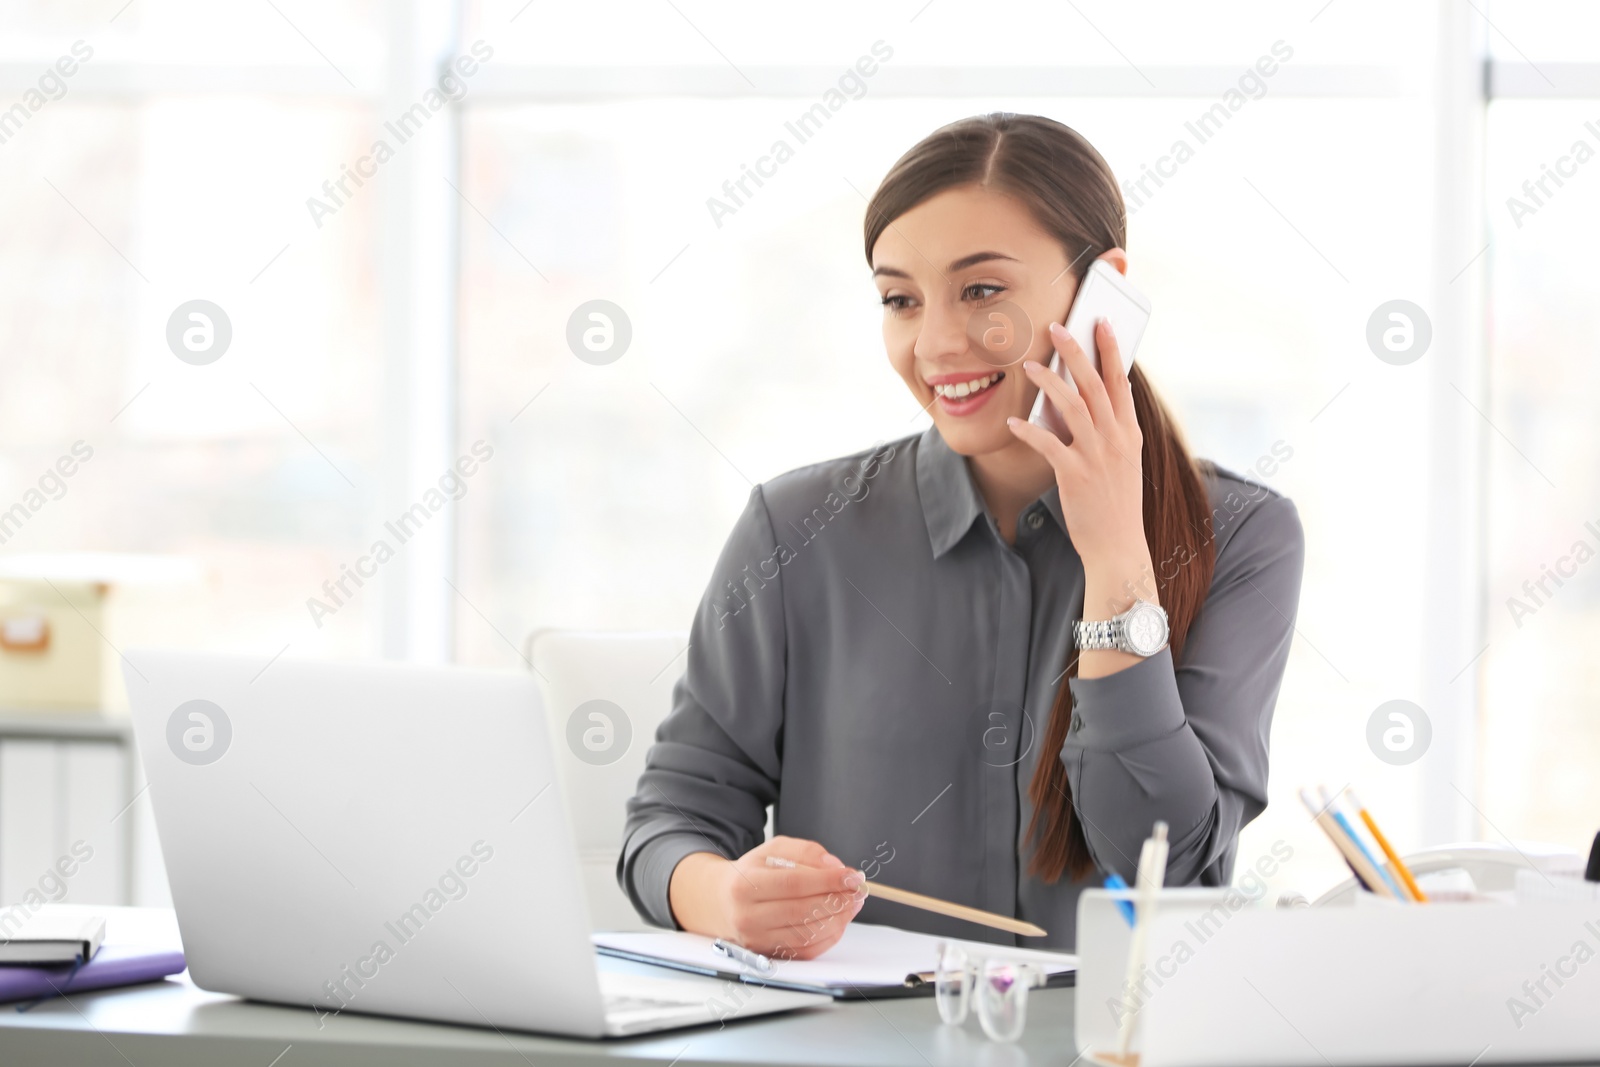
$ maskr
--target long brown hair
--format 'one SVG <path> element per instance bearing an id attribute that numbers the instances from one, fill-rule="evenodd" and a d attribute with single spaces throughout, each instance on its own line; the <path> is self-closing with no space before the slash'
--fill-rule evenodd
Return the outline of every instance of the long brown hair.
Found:
<path id="1" fill-rule="evenodd" d="M 865 250 L 870 265 L 875 241 L 894 220 L 940 192 L 972 183 L 1010 194 L 1027 206 L 1041 226 L 1060 240 L 1071 263 L 1086 265 L 1109 248 L 1126 248 L 1125 203 L 1110 167 L 1085 138 L 1067 126 L 1045 117 L 1000 113 L 967 118 L 935 131 L 898 159 L 873 196 L 865 218 Z M 1210 587 L 1214 566 L 1210 501 L 1203 481 L 1204 467 L 1190 455 L 1176 423 L 1137 363 L 1129 372 L 1134 408 L 1143 436 L 1143 518 L 1159 599 L 1168 614 L 1174 663 Z M 1069 679 L 1077 675 L 1077 655 L 1074 649 L 1055 697 L 1029 793 L 1033 811 L 1026 839 L 1035 844 L 1028 871 L 1050 883 L 1067 873 L 1079 880 L 1094 867 L 1061 757 L 1072 715 Z"/>

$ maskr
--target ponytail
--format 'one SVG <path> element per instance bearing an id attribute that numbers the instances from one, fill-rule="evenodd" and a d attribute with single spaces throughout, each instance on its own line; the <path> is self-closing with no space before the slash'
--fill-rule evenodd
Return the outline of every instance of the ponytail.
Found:
<path id="1" fill-rule="evenodd" d="M 1143 518 L 1146 540 L 1151 552 L 1157 596 L 1169 617 L 1171 657 L 1177 662 L 1189 630 L 1209 590 L 1214 567 L 1214 545 L 1211 535 L 1209 502 L 1198 463 L 1192 459 L 1171 416 L 1137 364 L 1128 371 L 1135 411 L 1144 440 L 1141 463 L 1144 480 Z M 1072 717 L 1070 683 L 1077 675 L 1078 651 L 1074 647 L 1052 706 L 1041 751 L 1028 791 L 1033 810 L 1026 839 L 1035 845 L 1028 867 L 1029 873 L 1053 884 L 1065 873 L 1076 881 L 1095 868 L 1082 825 L 1071 799 L 1071 789 L 1061 755 Z"/>

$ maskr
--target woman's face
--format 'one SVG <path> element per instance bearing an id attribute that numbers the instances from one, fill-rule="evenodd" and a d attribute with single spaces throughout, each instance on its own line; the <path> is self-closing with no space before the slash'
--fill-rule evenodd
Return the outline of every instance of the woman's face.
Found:
<path id="1" fill-rule="evenodd" d="M 890 222 L 873 247 L 874 278 L 884 303 L 883 331 L 889 360 L 920 404 L 930 412 L 944 440 L 956 453 L 971 456 L 1022 446 L 1005 424 L 1008 416 L 1027 417 L 1037 391 L 1021 370 L 1025 357 L 1047 364 L 1053 351 L 1047 325 L 1064 320 L 1078 283 L 1059 241 L 1042 229 L 1019 200 L 971 184 L 942 192 Z"/>

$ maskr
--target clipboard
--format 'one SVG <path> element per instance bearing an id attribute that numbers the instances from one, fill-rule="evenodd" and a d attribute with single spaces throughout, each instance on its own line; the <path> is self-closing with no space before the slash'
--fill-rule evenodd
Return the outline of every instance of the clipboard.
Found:
<path id="1" fill-rule="evenodd" d="M 728 981 L 830 996 L 838 1000 L 889 999 L 932 995 L 935 987 L 933 970 L 916 969 L 915 959 L 932 963 L 938 941 L 958 941 L 976 958 L 990 955 L 1015 961 L 1040 963 L 1048 969 L 1047 988 L 1071 987 L 1076 979 L 1077 959 L 1074 955 L 933 936 L 874 924 L 852 923 L 838 946 L 817 961 L 778 962 L 770 975 L 744 968 L 711 950 L 712 938 L 678 931 L 657 931 L 593 934 L 592 938 L 598 954 Z M 843 948 L 843 954 L 830 964 L 830 957 Z M 800 973 L 786 975 L 786 969 Z"/>

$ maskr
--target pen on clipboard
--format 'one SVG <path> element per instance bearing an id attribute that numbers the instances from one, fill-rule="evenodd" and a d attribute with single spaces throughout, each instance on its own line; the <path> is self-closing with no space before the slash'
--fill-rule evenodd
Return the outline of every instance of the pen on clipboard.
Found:
<path id="1" fill-rule="evenodd" d="M 769 976 L 773 971 L 773 964 L 770 958 L 731 942 L 718 938 L 713 941 L 713 950 L 762 976 Z"/>

